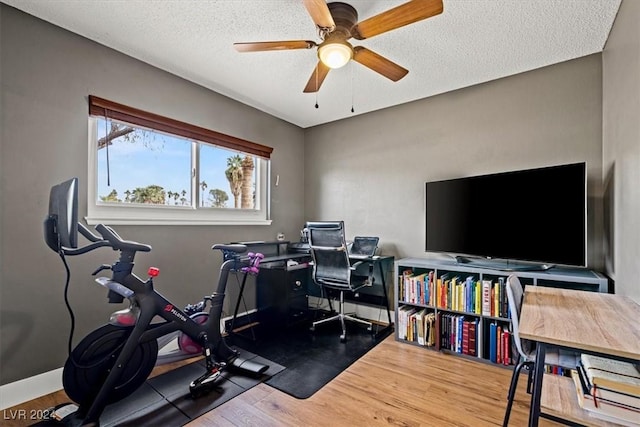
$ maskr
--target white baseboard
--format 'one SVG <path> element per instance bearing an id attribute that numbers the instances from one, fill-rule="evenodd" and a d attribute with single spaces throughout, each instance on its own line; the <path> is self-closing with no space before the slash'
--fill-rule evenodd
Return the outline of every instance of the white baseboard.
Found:
<path id="1" fill-rule="evenodd" d="M 54 370 L 0 386 L 0 411 L 36 398 L 62 389 L 62 374 L 63 368 L 59 368 Z"/>

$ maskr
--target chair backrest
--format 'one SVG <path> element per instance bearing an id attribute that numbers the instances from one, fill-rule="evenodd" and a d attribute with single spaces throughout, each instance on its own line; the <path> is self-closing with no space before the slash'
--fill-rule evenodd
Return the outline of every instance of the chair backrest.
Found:
<path id="1" fill-rule="evenodd" d="M 313 279 L 319 285 L 339 289 L 351 289 L 351 269 L 345 239 L 343 221 L 327 221 L 309 222 L 306 225 L 308 232 L 310 251 L 314 262 L 313 271 Z"/>
<path id="2" fill-rule="evenodd" d="M 511 316 L 513 339 L 519 354 L 526 360 L 532 360 L 535 358 L 534 343 L 528 340 L 521 340 L 519 334 L 519 324 L 523 295 L 523 287 L 519 279 L 516 275 L 512 274 L 507 279 L 507 283 L 506 288 L 509 308 Z"/>
<path id="3" fill-rule="evenodd" d="M 375 255 L 378 245 L 379 237 L 371 237 L 355 236 L 353 242 L 351 246 L 349 254 L 354 255 L 366 257 L 370 257 Z"/>

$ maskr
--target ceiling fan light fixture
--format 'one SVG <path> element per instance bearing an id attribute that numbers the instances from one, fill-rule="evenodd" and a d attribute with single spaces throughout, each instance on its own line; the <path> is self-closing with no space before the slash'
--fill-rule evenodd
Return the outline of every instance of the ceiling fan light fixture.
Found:
<path id="1" fill-rule="evenodd" d="M 353 51 L 351 47 L 348 43 L 344 42 L 333 41 L 322 45 L 318 48 L 318 58 L 328 67 L 334 69 L 340 68 L 348 63 L 353 58 Z"/>
<path id="2" fill-rule="evenodd" d="M 292 40 L 234 43 L 235 49 L 240 52 L 251 52 L 317 48 L 318 61 L 302 93 L 317 92 L 331 69 L 341 68 L 352 60 L 394 82 L 400 80 L 407 74 L 408 70 L 380 55 L 362 46 L 353 47 L 347 40 L 351 39 L 364 40 L 443 13 L 443 0 L 406 0 L 401 4 L 362 21 L 358 21 L 358 13 L 353 6 L 342 1 L 324 0 L 301 0 L 315 24 L 321 44 L 308 40 Z"/>

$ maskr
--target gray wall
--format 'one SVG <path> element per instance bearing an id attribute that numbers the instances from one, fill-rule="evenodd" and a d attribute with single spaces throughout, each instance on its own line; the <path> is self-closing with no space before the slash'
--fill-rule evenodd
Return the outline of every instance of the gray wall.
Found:
<path id="1" fill-rule="evenodd" d="M 624 0 L 618 14 L 603 53 L 603 179 L 605 183 L 605 224 L 606 236 L 605 240 L 607 272 L 616 279 L 616 293 L 630 296 L 640 303 L 640 285 L 638 281 L 640 273 L 640 73 L 640 1 Z"/>
<path id="2" fill-rule="evenodd" d="M 274 147 L 273 176 L 280 175 L 280 187 L 272 187 L 273 227 L 231 227 L 171 226 L 117 227 L 124 237 L 153 244 L 154 250 L 138 259 L 139 273 L 152 264 L 162 268 L 157 288 L 179 304 L 191 302 L 210 290 L 219 262 L 208 249 L 213 242 L 247 239 L 271 239 L 280 231 L 295 239 L 300 224 L 307 219 L 345 219 L 348 234 L 380 234 L 384 252 L 398 257 L 424 256 L 423 187 L 425 181 L 586 160 L 589 178 L 589 264 L 596 269 L 605 269 L 617 278 L 616 291 L 640 299 L 638 278 L 640 194 L 637 190 L 640 166 L 640 35 L 636 25 L 640 14 L 639 2 L 624 0 L 604 53 L 591 56 L 334 123 L 303 130 L 0 4 L 0 80 L 2 84 L 0 110 L 0 348 L 1 384 L 60 367 L 64 363 L 69 322 L 62 299 L 64 271 L 56 255 L 44 247 L 41 230 L 50 185 L 74 175 L 81 178 L 81 194 L 86 194 L 87 158 L 87 94 L 93 94 Z M 108 249 L 81 257 L 71 258 L 71 300 L 79 320 L 76 341 L 118 307 L 106 305 L 103 292 L 88 275 L 96 265 L 112 260 Z M 82 214 L 86 213 L 86 201 L 81 196 Z"/>
<path id="3" fill-rule="evenodd" d="M 559 164 L 586 161 L 588 170 L 588 266 L 602 269 L 602 148 L 601 144 L 602 126 L 601 54 L 590 56 L 345 120 L 305 130 L 305 215 L 312 219 L 344 218 L 347 235 L 369 234 L 380 235 L 384 252 L 399 257 L 424 257 L 424 182 L 428 181 Z M 549 209 L 549 206 L 532 206 L 528 209 Z"/>
<path id="4" fill-rule="evenodd" d="M 272 186 L 272 226 L 118 226 L 117 230 L 125 238 L 152 244 L 153 252 L 138 256 L 136 272 L 144 277 L 148 266 L 157 266 L 162 271 L 155 285 L 164 295 L 179 305 L 194 302 L 212 292 L 220 260 L 210 249 L 212 243 L 236 240 L 274 240 L 278 231 L 296 240 L 303 216 L 303 131 L 299 128 L 25 14 L 5 5 L 0 5 L 1 71 L 2 78 L 0 128 L 2 133 L 1 180 L 1 271 L 0 340 L 1 384 L 61 367 L 66 357 L 69 318 L 63 302 L 64 270 L 59 258 L 44 245 L 41 225 L 46 214 L 49 186 L 73 176 L 80 177 L 80 214 L 86 216 L 88 94 L 92 94 L 121 103 L 273 147 L 272 176 L 280 175 L 279 187 Z M 89 331 L 108 320 L 108 314 L 124 306 L 107 304 L 104 290 L 94 283 L 89 273 L 100 264 L 114 262 L 114 253 L 107 248 L 87 255 L 69 258 L 71 272 L 70 297 L 77 319 L 76 342 Z M 231 282 L 227 302 L 235 300 L 236 286 Z"/>

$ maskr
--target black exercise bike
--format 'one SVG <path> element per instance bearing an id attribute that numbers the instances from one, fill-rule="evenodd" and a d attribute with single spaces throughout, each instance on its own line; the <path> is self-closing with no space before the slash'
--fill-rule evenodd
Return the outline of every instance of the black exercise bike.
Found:
<path id="1" fill-rule="evenodd" d="M 244 244 L 215 244 L 211 249 L 223 251 L 224 259 L 221 267 L 216 291 L 198 303 L 181 310 L 154 289 L 153 278 L 159 271 L 152 267 L 146 280 L 142 280 L 133 273 L 135 255 L 139 252 L 149 252 L 151 247 L 145 244 L 124 240 L 110 227 L 100 224 L 95 227 L 100 236 L 94 234 L 82 224 L 77 222 L 77 177 L 52 188 L 50 199 L 49 215 L 45 221 L 45 240 L 50 248 L 59 253 L 66 265 L 65 256 L 83 254 L 102 247 L 109 247 L 119 252 L 119 259 L 112 265 L 102 264 L 92 275 L 96 275 L 104 270 L 111 270 L 112 278 L 100 277 L 95 280 L 108 290 L 109 303 L 120 303 L 128 298 L 129 308 L 112 313 L 109 323 L 91 332 L 71 351 L 63 370 L 63 383 L 65 392 L 77 405 L 60 406 L 54 411 L 53 417 L 66 425 L 98 425 L 100 416 L 107 405 L 126 398 L 143 384 L 158 361 L 158 349 L 177 336 L 178 349 L 168 356 L 169 362 L 203 353 L 206 367 L 205 373 L 190 383 L 190 391 L 194 399 L 216 387 L 216 381 L 225 369 L 256 377 L 261 376 L 269 367 L 256 361 L 243 359 L 237 351 L 228 347 L 221 333 L 220 323 L 227 281 L 230 271 L 244 272 L 244 281 L 248 274 L 256 274 L 262 255 L 250 253 L 246 256 L 240 256 L 248 250 Z M 77 248 L 76 230 L 92 243 L 83 247 Z"/>

